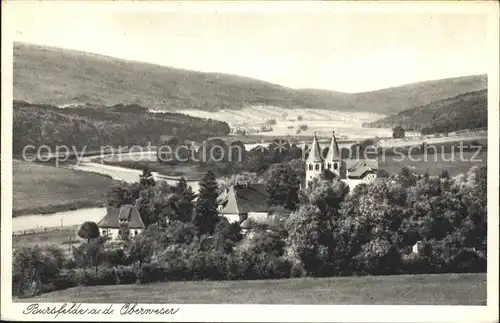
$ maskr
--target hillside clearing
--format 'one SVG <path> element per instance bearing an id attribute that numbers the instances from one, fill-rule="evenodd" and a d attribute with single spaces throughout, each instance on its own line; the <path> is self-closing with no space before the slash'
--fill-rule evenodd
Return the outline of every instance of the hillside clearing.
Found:
<path id="1" fill-rule="evenodd" d="M 147 285 L 124 285 L 80 287 L 45 294 L 38 298 L 17 300 L 24 302 L 68 302 L 109 303 L 193 303 L 210 304 L 217 303 L 290 304 L 381 304 L 416 305 L 486 305 L 486 274 L 441 274 L 437 275 L 366 276 L 362 277 L 342 277 L 317 279 L 311 278 L 251 281 L 212 281 L 159 283 Z"/>
<path id="2" fill-rule="evenodd" d="M 106 200 L 106 194 L 110 186 L 114 182 L 111 178 L 101 175 L 25 162 L 23 161 L 13 160 L 13 216 L 36 213 L 34 214 L 52 213 L 67 210 L 88 207 L 101 206 Z"/>

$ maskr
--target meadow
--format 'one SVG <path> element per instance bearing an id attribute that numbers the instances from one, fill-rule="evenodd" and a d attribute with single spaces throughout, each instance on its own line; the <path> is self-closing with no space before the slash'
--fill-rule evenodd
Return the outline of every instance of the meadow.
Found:
<path id="1" fill-rule="evenodd" d="M 426 305 L 486 305 L 486 274 L 440 274 L 436 275 L 363 276 L 359 277 L 307 278 L 284 279 L 280 280 L 168 282 L 164 283 L 83 287 L 77 287 L 45 294 L 37 298 L 17 300 L 24 302 L 62 302 L 109 303 L 191 303 L 212 304 L 217 303 L 248 304 L 302 304 L 359 305 L 363 304 Z"/>
<path id="2" fill-rule="evenodd" d="M 461 157 L 458 151 L 453 154 L 448 152 L 444 153 L 430 154 L 426 156 L 422 154 L 411 156 L 412 160 L 406 155 L 403 160 L 401 156 L 387 156 L 379 158 L 379 169 L 383 169 L 391 174 L 399 173 L 403 167 L 407 166 L 414 167 L 422 174 L 426 172 L 432 176 L 438 176 L 442 171 L 446 171 L 452 176 L 460 174 L 464 174 L 473 166 L 485 166 L 487 162 L 487 151 L 482 151 L 476 157 L 474 152 L 463 152 Z"/>
<path id="3" fill-rule="evenodd" d="M 44 214 L 87 207 L 101 206 L 106 200 L 106 194 L 110 186 L 113 182 L 112 178 L 96 174 L 26 162 L 17 160 L 13 160 L 13 216 L 29 214 Z"/>
<path id="4" fill-rule="evenodd" d="M 81 241 L 77 234 L 78 226 L 70 226 L 66 227 L 49 229 L 42 231 L 33 233 L 18 235 L 13 235 L 12 242 L 13 248 L 31 247 L 38 246 L 42 247 L 47 246 L 56 245 L 69 254 L 72 246 L 78 245 Z"/>

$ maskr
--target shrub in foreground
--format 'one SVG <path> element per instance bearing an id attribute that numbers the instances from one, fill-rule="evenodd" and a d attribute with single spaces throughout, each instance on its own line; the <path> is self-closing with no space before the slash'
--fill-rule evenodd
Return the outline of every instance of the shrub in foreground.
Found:
<path id="1" fill-rule="evenodd" d="M 163 281 L 165 280 L 165 273 L 163 268 L 157 263 L 147 263 L 143 265 L 138 270 L 137 278 L 138 282 L 142 284 Z"/>
<path id="2" fill-rule="evenodd" d="M 87 286 L 117 285 L 117 278 L 115 270 L 112 268 L 99 268 L 97 272 L 94 270 L 85 270 L 82 276 L 82 285 Z"/>
<path id="3" fill-rule="evenodd" d="M 137 275 L 133 268 L 130 267 L 120 266 L 116 269 L 117 283 L 121 285 L 126 284 L 132 284 L 136 283 L 137 279 Z"/>

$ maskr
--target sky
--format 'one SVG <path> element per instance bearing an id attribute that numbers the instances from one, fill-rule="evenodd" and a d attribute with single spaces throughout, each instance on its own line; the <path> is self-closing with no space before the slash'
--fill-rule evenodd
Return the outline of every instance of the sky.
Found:
<path id="1" fill-rule="evenodd" d="M 204 72 L 219 72 L 246 76 L 294 88 L 314 88 L 350 92 L 363 92 L 420 81 L 486 73 L 487 35 L 488 27 L 486 17 L 479 14 L 388 13 L 383 11 L 366 13 L 322 11 L 307 14 L 296 12 L 173 12 L 80 10 L 51 6 L 44 9 L 25 7 L 14 16 L 14 41 L 74 49 L 121 58 Z"/>

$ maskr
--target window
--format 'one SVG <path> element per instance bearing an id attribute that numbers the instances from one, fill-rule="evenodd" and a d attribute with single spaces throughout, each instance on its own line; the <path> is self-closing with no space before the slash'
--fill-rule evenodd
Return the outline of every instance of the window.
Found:
<path id="1" fill-rule="evenodd" d="M 332 164 L 330 163 L 328 163 L 327 168 L 330 169 L 332 168 Z"/>
<path id="2" fill-rule="evenodd" d="M 137 229 L 136 231 L 135 229 L 135 235 L 139 234 L 138 233 Z"/>
<path id="3" fill-rule="evenodd" d="M 121 234 L 121 230 L 118 230 L 118 234 L 120 235 Z"/>
<path id="4" fill-rule="evenodd" d="M 324 170 L 324 164 L 321 164 L 321 170 Z"/>
<path id="5" fill-rule="evenodd" d="M 333 167 L 336 171 L 338 168 L 338 163 L 334 163 L 333 166 Z"/>
<path id="6" fill-rule="evenodd" d="M 311 164 L 309 164 L 309 170 L 313 170 L 313 165 Z"/>
<path id="7" fill-rule="evenodd" d="M 319 170 L 319 164 L 316 164 L 315 166 L 315 170 Z"/>

